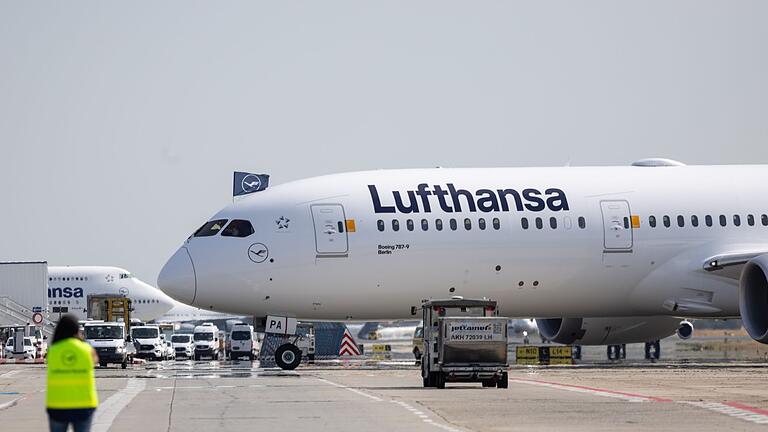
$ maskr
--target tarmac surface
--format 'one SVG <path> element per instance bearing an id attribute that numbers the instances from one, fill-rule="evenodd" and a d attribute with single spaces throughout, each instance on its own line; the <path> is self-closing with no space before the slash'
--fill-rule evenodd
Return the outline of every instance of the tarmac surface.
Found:
<path id="1" fill-rule="evenodd" d="M 550 367 L 511 367 L 509 389 L 483 388 L 478 384 L 449 384 L 445 390 L 423 389 L 418 368 L 410 361 L 372 362 L 333 362 L 304 366 L 292 372 L 262 369 L 249 362 L 217 362 L 165 361 L 133 366 L 124 371 L 118 368 L 96 369 L 97 385 L 101 402 L 92 431 L 192 431 L 215 430 L 408 431 L 504 431 L 556 430 L 580 431 L 655 430 L 696 431 L 709 430 L 768 430 L 768 363 L 736 363 L 632 362 Z M 44 409 L 45 365 L 0 365 L 0 423 L 2 430 L 39 431 L 48 429 Z"/>

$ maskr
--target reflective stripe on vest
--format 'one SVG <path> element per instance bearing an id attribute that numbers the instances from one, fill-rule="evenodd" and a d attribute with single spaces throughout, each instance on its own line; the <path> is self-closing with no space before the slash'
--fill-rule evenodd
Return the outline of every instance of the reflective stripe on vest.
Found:
<path id="1" fill-rule="evenodd" d="M 94 408 L 98 406 L 98 399 L 95 386 L 94 369 L 91 346 L 77 338 L 67 338 L 50 346 L 47 356 L 48 367 L 47 372 L 47 385 L 46 404 L 48 408 L 62 409 Z"/>

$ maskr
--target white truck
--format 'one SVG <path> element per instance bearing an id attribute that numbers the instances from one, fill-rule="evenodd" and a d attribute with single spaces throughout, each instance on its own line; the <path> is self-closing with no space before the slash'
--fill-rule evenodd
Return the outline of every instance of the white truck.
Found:
<path id="1" fill-rule="evenodd" d="M 120 364 L 121 368 L 125 369 L 130 359 L 127 348 L 128 340 L 123 322 L 85 322 L 83 326 L 83 330 L 85 341 L 91 345 L 96 351 L 99 357 L 99 365 L 104 368 L 109 364 Z"/>
<path id="2" fill-rule="evenodd" d="M 194 343 L 192 334 L 173 334 L 171 337 L 171 343 L 173 347 L 175 354 L 175 360 L 186 359 L 192 359 L 193 357 L 195 344 Z"/>
<path id="3" fill-rule="evenodd" d="M 483 387 L 508 388 L 508 362 L 507 358 L 508 338 L 507 318 L 499 317 L 496 301 L 486 299 L 465 299 L 460 296 L 445 300 L 426 300 L 421 304 L 424 322 L 423 340 L 422 375 L 424 387 L 445 388 L 446 382 L 481 382 Z"/>
<path id="4" fill-rule="evenodd" d="M 258 350 L 258 346 L 252 326 L 245 324 L 234 324 L 231 329 L 229 340 L 227 357 L 231 360 L 236 360 L 243 358 L 253 361 Z"/>
<path id="5" fill-rule="evenodd" d="M 141 358 L 159 360 L 166 358 L 166 346 L 164 341 L 161 337 L 161 333 L 159 327 L 155 325 L 143 325 L 141 326 L 135 326 L 131 328 L 131 334 L 136 351 L 136 357 Z"/>
<path id="6" fill-rule="evenodd" d="M 206 322 L 194 328 L 193 334 L 194 346 L 194 350 L 193 359 L 197 361 L 205 358 L 209 358 L 213 360 L 217 360 L 221 359 L 223 352 L 222 345 L 220 341 L 219 329 L 212 323 Z"/>

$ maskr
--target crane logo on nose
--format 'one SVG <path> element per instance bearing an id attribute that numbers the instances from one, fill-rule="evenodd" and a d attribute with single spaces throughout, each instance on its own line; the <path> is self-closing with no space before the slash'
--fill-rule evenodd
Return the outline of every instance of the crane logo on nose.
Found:
<path id="1" fill-rule="evenodd" d="M 248 255 L 249 259 L 255 263 L 262 263 L 267 259 L 269 254 L 268 249 L 263 243 L 254 243 L 249 247 L 248 251 Z"/>

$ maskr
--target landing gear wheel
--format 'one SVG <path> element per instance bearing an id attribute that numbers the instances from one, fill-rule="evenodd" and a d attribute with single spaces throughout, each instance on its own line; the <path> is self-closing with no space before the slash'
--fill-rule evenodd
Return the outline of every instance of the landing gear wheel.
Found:
<path id="1" fill-rule="evenodd" d="M 128 368 L 127 367 L 127 360 L 124 360 L 121 364 L 121 368 L 124 369 Z"/>
<path id="2" fill-rule="evenodd" d="M 505 389 L 508 388 L 508 374 L 507 372 L 503 372 L 496 384 L 497 388 L 501 389 Z"/>
<path id="3" fill-rule="evenodd" d="M 482 383 L 482 387 L 496 387 L 497 382 L 491 379 L 492 380 L 483 380 Z"/>
<path id="4" fill-rule="evenodd" d="M 275 352 L 275 359 L 277 366 L 284 370 L 293 370 L 298 367 L 301 361 L 301 350 L 293 344 L 287 343 L 277 348 Z"/>
<path id="5" fill-rule="evenodd" d="M 99 363 L 100 367 L 105 368 L 107 367 L 107 362 L 101 362 Z"/>
<path id="6" fill-rule="evenodd" d="M 435 383 L 436 388 L 441 389 L 445 389 L 446 382 L 446 378 L 445 374 L 439 372 L 437 373 L 436 374 L 436 385 Z"/>

